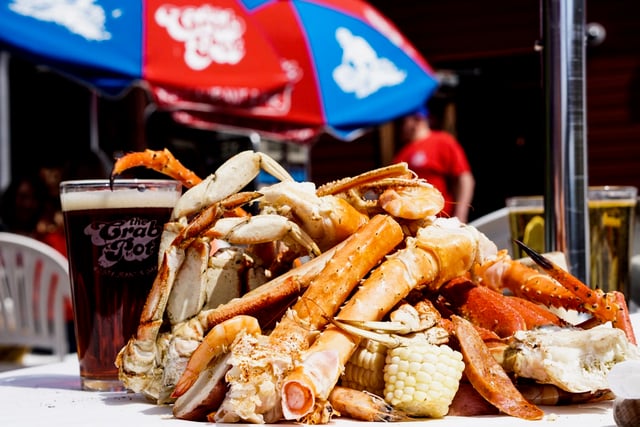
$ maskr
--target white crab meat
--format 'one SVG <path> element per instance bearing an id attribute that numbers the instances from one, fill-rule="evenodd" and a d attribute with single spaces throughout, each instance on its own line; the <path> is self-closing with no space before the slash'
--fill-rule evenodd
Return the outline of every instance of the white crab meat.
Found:
<path id="1" fill-rule="evenodd" d="M 546 327 L 533 330 L 516 332 L 504 355 L 503 368 L 521 377 L 533 379 L 541 383 L 553 384 L 567 391 L 576 393 L 591 392 L 608 388 L 607 375 L 615 364 L 628 360 L 640 360 L 640 350 L 627 340 L 622 330 L 613 328 L 607 324 L 587 330 L 572 328 Z"/>

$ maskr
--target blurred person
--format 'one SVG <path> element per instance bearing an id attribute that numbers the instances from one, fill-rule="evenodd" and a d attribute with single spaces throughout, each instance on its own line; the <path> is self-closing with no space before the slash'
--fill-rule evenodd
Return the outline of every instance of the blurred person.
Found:
<path id="1" fill-rule="evenodd" d="M 59 185 L 63 173 L 64 167 L 56 164 L 45 164 L 40 167 L 38 172 L 41 179 L 44 183 L 47 189 L 46 197 L 43 199 L 44 211 L 41 216 L 38 226 L 38 231 L 41 235 L 61 237 L 64 244 L 64 227 L 59 195 Z M 52 245 L 58 249 L 57 242 Z M 63 253 L 66 255 L 66 246 Z"/>
<path id="2" fill-rule="evenodd" d="M 90 179 L 107 179 L 110 175 L 112 165 L 102 152 L 99 153 L 87 147 L 86 149 L 79 152 L 65 165 L 62 175 L 58 181 L 56 188 L 59 196 L 59 185 L 60 181 L 67 180 Z"/>
<path id="3" fill-rule="evenodd" d="M 29 236 L 35 237 L 38 222 L 44 210 L 43 201 L 47 193 L 46 187 L 36 175 L 26 175 L 12 180 L 0 199 L 0 216 L 3 231 L 7 231 Z"/>
<path id="4" fill-rule="evenodd" d="M 466 223 L 474 193 L 475 185 L 475 180 L 464 150 L 455 137 L 450 133 L 445 131 L 432 129 L 429 123 L 429 116 L 426 108 L 422 108 L 414 113 L 403 118 L 401 138 L 405 144 L 398 152 L 393 159 L 394 163 L 405 162 L 421 178 L 425 179 L 441 192 L 445 200 L 445 206 L 440 215 L 448 217 L 457 217 L 461 222 Z"/>

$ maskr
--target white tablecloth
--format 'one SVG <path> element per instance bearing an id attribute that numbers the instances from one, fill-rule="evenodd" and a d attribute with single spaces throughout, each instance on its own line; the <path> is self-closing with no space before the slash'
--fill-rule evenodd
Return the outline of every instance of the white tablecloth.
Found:
<path id="1" fill-rule="evenodd" d="M 123 427 L 128 426 L 142 427 L 147 426 L 188 426 L 193 427 L 204 424 L 176 419 L 172 416 L 171 407 L 151 404 L 138 394 L 123 392 L 90 392 L 81 390 L 76 355 L 70 355 L 64 362 L 26 368 L 0 373 L 0 427 L 43 425 L 50 427 L 95 426 Z M 438 420 L 402 423 L 402 427 L 414 425 L 437 427 L 495 426 L 514 427 L 520 426 L 533 427 L 576 425 L 583 427 L 615 426 L 612 414 L 612 401 L 599 403 L 567 406 L 541 407 L 545 412 L 545 418 L 540 421 L 526 421 L 504 415 L 475 417 L 448 417 Z M 337 418 L 331 423 L 335 426 L 363 426 L 362 422 Z M 640 314 L 632 314 L 636 334 L 640 334 Z"/>

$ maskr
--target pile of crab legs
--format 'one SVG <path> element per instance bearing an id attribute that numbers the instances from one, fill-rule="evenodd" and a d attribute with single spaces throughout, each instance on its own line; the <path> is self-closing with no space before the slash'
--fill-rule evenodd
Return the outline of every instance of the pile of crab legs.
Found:
<path id="1" fill-rule="evenodd" d="M 463 348 L 465 363 L 477 369 L 464 370 L 475 391 L 504 413 L 527 419 L 541 419 L 543 412 L 525 399 L 505 375 L 488 385 L 484 374 L 497 363 L 484 346 L 481 336 L 506 337 L 519 328 L 530 328 L 544 324 L 566 324 L 562 319 L 545 310 L 541 315 L 536 303 L 590 313 L 592 317 L 579 327 L 588 328 L 606 321 L 623 331 L 630 344 L 636 344 L 623 294 L 594 291 L 538 253 L 528 252 L 547 274 L 543 274 L 512 259 L 474 228 L 452 218 L 437 218 L 444 202 L 441 194 L 427 182 L 418 178 L 402 163 L 316 187 L 311 183 L 297 183 L 277 162 L 264 154 L 248 151 L 236 155 L 203 181 L 183 166 L 167 150 L 130 153 L 116 161 L 111 179 L 137 165 L 154 169 L 182 182 L 188 189 L 176 205 L 163 234 L 157 276 L 140 319 L 139 328 L 115 360 L 125 386 L 158 403 L 173 403 L 176 417 L 227 422 L 273 423 L 284 419 L 326 424 L 332 417 L 332 400 L 344 366 L 361 339 L 332 324 L 332 318 L 379 322 L 397 305 L 416 293 L 450 295 L 446 310 L 456 307 L 449 329 Z M 281 182 L 250 192 L 241 191 L 263 169 Z M 228 272 L 220 274 L 216 258 L 222 255 L 221 262 L 242 277 L 236 291 L 228 292 Z M 495 311 L 510 314 L 510 326 L 494 332 L 495 318 L 485 312 L 487 306 L 500 307 Z M 536 302 L 516 309 L 502 297 L 505 289 L 526 301 Z M 258 202 L 261 213 L 250 216 L 243 207 Z M 454 295 L 465 295 L 464 301 L 455 301 Z M 224 301 L 215 299 L 222 292 Z"/>

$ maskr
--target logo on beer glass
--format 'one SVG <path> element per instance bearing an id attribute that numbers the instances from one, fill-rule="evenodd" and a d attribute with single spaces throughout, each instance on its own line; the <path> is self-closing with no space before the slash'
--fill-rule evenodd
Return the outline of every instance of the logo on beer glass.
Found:
<path id="1" fill-rule="evenodd" d="M 84 234 L 91 237 L 92 244 L 101 251 L 98 261 L 100 267 L 109 268 L 121 261 L 129 262 L 134 261 L 143 261 L 150 257 L 155 255 L 155 248 L 156 242 L 162 230 L 157 225 L 157 221 L 134 217 L 129 219 L 112 222 L 95 222 L 85 228 Z"/>

